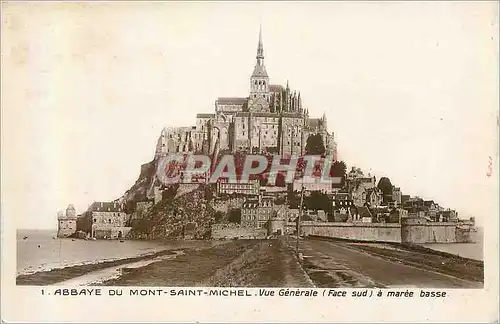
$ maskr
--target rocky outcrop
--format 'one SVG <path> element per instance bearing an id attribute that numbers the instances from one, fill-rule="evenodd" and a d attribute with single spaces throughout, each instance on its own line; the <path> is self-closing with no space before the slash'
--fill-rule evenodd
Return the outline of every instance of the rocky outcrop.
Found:
<path id="1" fill-rule="evenodd" d="M 125 192 L 120 198 L 116 200 L 124 205 L 127 213 L 130 214 L 135 211 L 135 207 L 137 202 L 141 201 L 145 201 L 152 198 L 153 194 L 153 189 L 154 185 L 159 185 L 156 175 L 157 160 L 156 159 L 142 165 L 141 166 L 140 174 L 138 178 L 132 187 Z"/>
<path id="2" fill-rule="evenodd" d="M 182 195 L 178 197 L 167 197 L 157 204 L 141 219 L 132 224 L 132 235 L 136 238 L 158 239 L 169 238 L 186 238 L 188 229 L 190 238 L 192 236 L 196 239 L 206 239 L 211 237 L 211 226 L 215 221 L 215 210 L 207 203 L 206 196 L 206 190 L 208 189 L 206 185 L 199 185 L 199 187 L 187 194 Z"/>

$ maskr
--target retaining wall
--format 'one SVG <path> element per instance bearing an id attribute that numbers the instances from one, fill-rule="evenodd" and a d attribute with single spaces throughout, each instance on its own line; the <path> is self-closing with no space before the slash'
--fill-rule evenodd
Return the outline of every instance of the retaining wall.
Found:
<path id="1" fill-rule="evenodd" d="M 306 235 L 312 235 L 354 240 L 365 241 L 394 242 L 401 242 L 401 224 L 385 223 L 353 223 L 315 222 L 304 222 L 301 226 L 301 234 Z M 287 232 L 294 231 L 296 227 L 296 223 L 287 223 Z"/>
<path id="2" fill-rule="evenodd" d="M 211 229 L 212 231 L 212 239 L 236 239 L 234 238 L 243 239 L 265 239 L 267 236 L 267 228 L 259 228 L 243 227 L 230 224 L 214 224 Z"/>
<path id="3" fill-rule="evenodd" d="M 301 226 L 301 235 L 312 235 L 328 237 L 361 241 L 382 242 L 390 242 L 420 244 L 429 243 L 470 243 L 475 242 L 475 235 L 476 229 L 472 226 L 464 226 L 454 222 L 430 223 L 432 222 L 394 224 L 396 223 L 345 223 L 323 222 L 303 222 Z M 285 233 L 293 233 L 296 229 L 296 223 L 287 223 Z M 277 228 L 277 226 L 272 227 Z"/>

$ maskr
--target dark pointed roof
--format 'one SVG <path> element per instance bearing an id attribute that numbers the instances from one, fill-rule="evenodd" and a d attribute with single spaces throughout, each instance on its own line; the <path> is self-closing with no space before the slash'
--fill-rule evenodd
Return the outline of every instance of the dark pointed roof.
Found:
<path id="1" fill-rule="evenodd" d="M 88 210 L 89 211 L 93 211 L 112 212 L 119 212 L 123 211 L 121 207 L 121 204 L 114 202 L 95 202 L 93 203 L 92 203 Z"/>
<path id="2" fill-rule="evenodd" d="M 268 77 L 268 75 L 264 65 L 262 64 L 263 65 L 256 64 L 253 71 L 252 76 L 253 77 Z"/>
<path id="3" fill-rule="evenodd" d="M 285 89 L 282 85 L 280 85 L 270 84 L 269 87 L 269 91 L 272 92 L 279 92 Z"/>
<path id="4" fill-rule="evenodd" d="M 236 104 L 234 105 L 244 104 L 248 101 L 248 97 L 218 97 L 217 102 L 219 104 Z"/>
<path id="5" fill-rule="evenodd" d="M 358 207 L 357 210 L 358 208 L 358 212 L 360 216 L 361 217 L 372 217 L 371 213 L 368 208 L 363 206 L 364 207 Z"/>
<path id="6" fill-rule="evenodd" d="M 312 128 L 315 128 L 319 126 L 320 124 L 320 119 L 318 118 L 309 118 L 308 121 L 308 126 Z"/>
<path id="7" fill-rule="evenodd" d="M 198 113 L 196 116 L 196 118 L 211 118 L 215 117 L 215 114 L 211 113 Z"/>

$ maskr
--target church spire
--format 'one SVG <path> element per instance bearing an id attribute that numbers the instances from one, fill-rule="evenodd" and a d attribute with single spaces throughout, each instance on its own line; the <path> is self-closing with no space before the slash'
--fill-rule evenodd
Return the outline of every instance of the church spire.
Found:
<path id="1" fill-rule="evenodd" d="M 264 54 L 262 36 L 262 29 L 260 25 L 259 34 L 259 38 L 257 50 L 256 60 L 256 64 L 252 76 L 264 77 L 268 77 L 264 64 Z"/>
<path id="2" fill-rule="evenodd" d="M 259 37 L 257 53 L 257 57 L 255 58 L 259 59 L 257 60 L 262 59 L 263 61 L 264 57 L 263 50 L 262 33 L 262 27 L 260 24 L 259 31 Z"/>

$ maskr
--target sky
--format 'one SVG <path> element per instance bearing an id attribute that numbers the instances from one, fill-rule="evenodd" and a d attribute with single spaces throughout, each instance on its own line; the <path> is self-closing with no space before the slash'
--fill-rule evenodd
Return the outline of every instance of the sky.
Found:
<path id="1" fill-rule="evenodd" d="M 288 79 L 291 88 L 300 90 L 303 106 L 308 108 L 311 116 L 327 115 L 329 130 L 335 134 L 340 159 L 378 177 L 386 176 L 406 194 L 417 195 L 457 210 L 460 217 L 475 216 L 480 226 L 496 215 L 498 184 L 498 2 L 362 2 L 305 3 L 286 2 L 202 3 L 193 2 L 35 3 L 2 3 L 2 192 L 2 214 L 15 222 L 17 228 L 57 228 L 57 212 L 73 203 L 80 214 L 94 201 L 106 201 L 120 197 L 137 179 L 142 164 L 152 160 L 157 139 L 164 126 L 194 125 L 197 112 L 213 112 L 217 96 L 247 96 L 255 59 L 260 24 L 262 28 L 266 68 L 272 83 L 285 84 Z"/>

